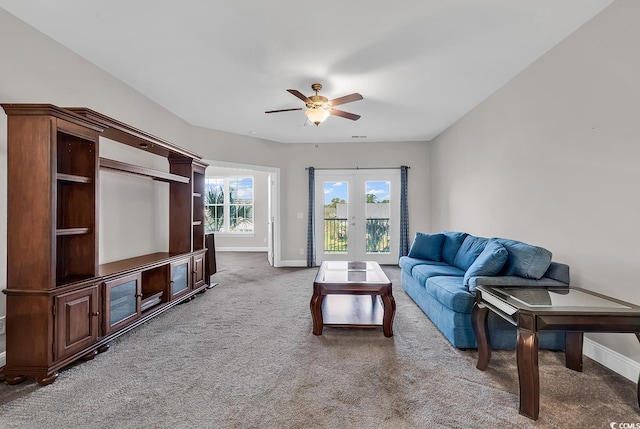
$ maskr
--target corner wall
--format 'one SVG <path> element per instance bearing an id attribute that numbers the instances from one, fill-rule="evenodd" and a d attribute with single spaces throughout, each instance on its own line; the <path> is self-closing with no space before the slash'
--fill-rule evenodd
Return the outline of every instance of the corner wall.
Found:
<path id="1" fill-rule="evenodd" d="M 618 0 L 534 63 L 432 142 L 431 155 L 432 229 L 464 230 L 476 235 L 509 237 L 542 246 L 552 251 L 555 259 L 571 266 L 571 284 L 638 304 L 640 297 L 637 281 L 640 199 L 638 188 L 640 180 L 640 61 L 637 44 L 640 39 L 640 2 Z M 602 346 L 621 354 L 633 368 L 629 377 L 636 382 L 640 365 L 640 345 L 633 334 L 588 334 L 596 348 Z"/>

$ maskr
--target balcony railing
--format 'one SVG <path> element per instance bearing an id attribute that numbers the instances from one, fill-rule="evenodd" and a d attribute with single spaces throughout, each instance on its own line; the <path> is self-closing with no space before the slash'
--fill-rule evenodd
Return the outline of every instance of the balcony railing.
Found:
<path id="1" fill-rule="evenodd" d="M 390 235 L 389 230 L 390 222 L 390 218 L 366 218 L 366 253 L 389 253 L 390 249 Z"/>
<path id="2" fill-rule="evenodd" d="M 347 253 L 347 218 L 324 218 L 324 252 L 329 253 Z"/>
<path id="3" fill-rule="evenodd" d="M 389 233 L 390 218 L 366 218 L 366 253 L 389 253 L 390 236 Z M 324 218 L 324 253 L 347 253 L 347 218 Z"/>

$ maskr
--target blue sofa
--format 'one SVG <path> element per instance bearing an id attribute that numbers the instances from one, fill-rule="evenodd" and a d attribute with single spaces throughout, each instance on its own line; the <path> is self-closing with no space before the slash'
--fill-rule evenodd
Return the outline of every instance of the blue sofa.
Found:
<path id="1" fill-rule="evenodd" d="M 400 258 L 402 288 L 431 320 L 448 340 L 457 348 L 477 348 L 471 321 L 471 311 L 474 304 L 476 285 L 510 286 L 569 286 L 569 265 L 551 261 L 552 253 L 543 248 L 510 239 L 477 237 L 463 232 L 446 231 L 436 234 L 417 233 L 408 255 Z M 489 311 L 488 324 L 490 341 L 492 349 L 514 349 L 516 342 L 516 327 Z M 542 333 L 539 338 L 539 347 L 554 350 L 564 350 L 565 334 L 557 333 Z"/>

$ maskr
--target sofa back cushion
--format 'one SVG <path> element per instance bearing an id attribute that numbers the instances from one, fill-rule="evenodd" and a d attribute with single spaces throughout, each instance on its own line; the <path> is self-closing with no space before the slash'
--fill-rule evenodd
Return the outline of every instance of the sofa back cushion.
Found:
<path id="1" fill-rule="evenodd" d="M 410 258 L 421 259 L 426 259 L 436 261 L 441 261 L 442 249 L 444 238 L 444 234 L 426 234 L 418 232 L 416 234 L 408 255 Z"/>
<path id="2" fill-rule="evenodd" d="M 469 268 L 484 249 L 489 239 L 481 237 L 477 237 L 470 235 L 466 236 L 455 257 L 453 263 L 453 265 L 465 271 Z"/>
<path id="3" fill-rule="evenodd" d="M 508 257 L 508 253 L 504 246 L 495 240 L 491 239 L 486 245 L 484 249 L 465 273 L 463 281 L 464 286 L 468 287 L 470 292 L 474 292 L 475 288 L 471 289 L 469 282 L 470 278 L 480 276 L 495 276 L 500 272 L 506 262 Z"/>
<path id="4" fill-rule="evenodd" d="M 512 276 L 518 276 L 531 279 L 541 279 L 550 265 L 552 256 L 551 252 L 543 248 L 514 240 L 498 238 L 496 240 L 506 248 L 509 255 L 507 261 L 499 275 Z"/>
<path id="5" fill-rule="evenodd" d="M 450 265 L 454 265 L 454 259 L 464 240 L 468 234 L 464 232 L 449 231 L 445 231 L 442 233 L 444 236 L 444 240 L 442 250 L 442 260 Z"/>
<path id="6" fill-rule="evenodd" d="M 502 244 L 501 244 L 495 240 L 489 240 L 482 251 L 464 274 L 464 285 L 468 287 L 470 278 L 480 276 L 494 276 L 498 274 L 507 260 L 509 254 Z M 469 292 L 473 292 L 470 288 Z"/>

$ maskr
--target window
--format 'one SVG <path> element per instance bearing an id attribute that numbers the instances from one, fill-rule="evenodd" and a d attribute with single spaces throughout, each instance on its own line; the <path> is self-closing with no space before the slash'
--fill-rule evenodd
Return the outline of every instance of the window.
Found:
<path id="1" fill-rule="evenodd" d="M 206 177 L 205 182 L 205 219 L 207 232 L 219 232 L 237 234 L 254 233 L 253 223 L 254 189 L 254 178 L 249 176 L 233 176 L 231 177 Z"/>

